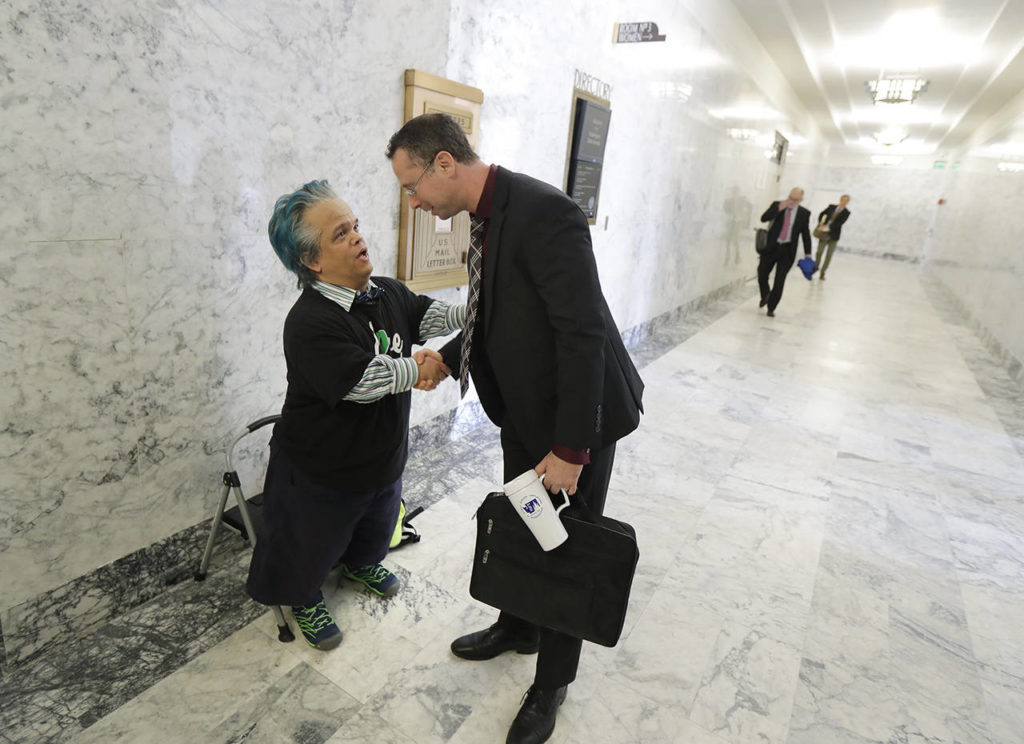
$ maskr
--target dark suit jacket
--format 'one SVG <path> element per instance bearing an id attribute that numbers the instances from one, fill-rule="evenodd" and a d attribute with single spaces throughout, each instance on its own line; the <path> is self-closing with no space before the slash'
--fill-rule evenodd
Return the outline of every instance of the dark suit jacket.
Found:
<path id="1" fill-rule="evenodd" d="M 841 214 L 830 224 L 830 233 L 831 239 L 838 241 L 841 234 L 841 228 L 850 215 L 849 209 L 845 208 Z M 824 216 L 831 220 L 833 214 L 838 207 L 836 204 L 830 204 L 818 216 L 819 224 Z"/>
<path id="2" fill-rule="evenodd" d="M 488 417 L 500 427 L 507 418 L 537 463 L 557 444 L 574 449 L 600 449 L 613 443 L 639 426 L 643 384 L 625 348 L 601 290 L 586 217 L 574 202 L 562 192 L 536 179 L 501 168 L 497 169 L 484 263 L 482 295 L 469 371 Z M 461 333 L 441 351 L 453 374 L 458 375 Z"/>
<path id="3" fill-rule="evenodd" d="M 767 253 L 778 247 L 778 240 L 784 219 L 784 211 L 779 210 L 780 201 L 776 201 L 761 215 L 761 222 L 772 221 L 767 238 Z M 798 235 L 803 241 L 805 255 L 810 255 L 811 249 L 811 240 L 809 226 L 810 211 L 799 205 L 790 232 L 791 238 L 794 244 Z"/>

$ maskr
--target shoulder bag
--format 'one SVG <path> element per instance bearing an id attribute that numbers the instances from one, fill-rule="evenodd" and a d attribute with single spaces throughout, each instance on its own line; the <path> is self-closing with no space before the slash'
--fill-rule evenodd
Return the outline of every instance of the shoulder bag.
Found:
<path id="1" fill-rule="evenodd" d="M 755 248 L 757 253 L 760 254 L 764 252 L 767 246 L 767 242 L 768 230 L 764 228 L 757 228 L 755 232 Z"/>
<path id="2" fill-rule="evenodd" d="M 634 529 L 629 524 L 595 514 L 579 498 L 560 517 L 569 535 L 563 544 L 545 553 L 503 492 L 490 493 L 476 511 L 477 535 L 469 594 L 478 600 L 535 624 L 609 647 L 616 645 L 624 625 L 631 585 L 639 555 Z"/>
<path id="3" fill-rule="evenodd" d="M 821 221 L 812 232 L 813 237 L 820 240 L 827 240 L 831 239 L 830 226 L 832 222 L 835 218 L 838 212 L 838 207 L 833 212 L 831 216 L 822 219 Z"/>

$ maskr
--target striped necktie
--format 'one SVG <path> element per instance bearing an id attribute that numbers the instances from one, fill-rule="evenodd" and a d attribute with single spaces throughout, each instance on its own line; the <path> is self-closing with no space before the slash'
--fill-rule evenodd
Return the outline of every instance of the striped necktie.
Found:
<path id="1" fill-rule="evenodd" d="M 482 239 L 485 222 L 482 218 L 471 217 L 470 243 L 467 264 L 469 279 L 466 322 L 463 332 L 459 373 L 460 387 L 460 397 L 464 397 L 468 388 L 469 378 L 469 359 L 481 288 L 482 260 L 483 247 Z"/>

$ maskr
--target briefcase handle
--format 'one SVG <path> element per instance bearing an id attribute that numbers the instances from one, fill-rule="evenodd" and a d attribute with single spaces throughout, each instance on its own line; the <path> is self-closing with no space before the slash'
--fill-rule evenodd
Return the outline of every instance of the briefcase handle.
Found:
<path id="1" fill-rule="evenodd" d="M 580 508 L 585 520 L 593 524 L 597 524 L 597 518 L 589 506 L 582 498 L 578 498 L 574 504 Z M 560 515 L 562 511 L 568 507 L 572 507 L 574 503 L 569 495 L 564 488 L 559 490 L 564 499 L 564 503 L 560 506 L 555 508 L 556 513 Z M 542 483 L 546 474 L 541 474 L 540 478 Z M 552 506 L 554 506 L 553 499 Z"/>
<path id="2" fill-rule="evenodd" d="M 597 517 L 587 503 L 582 498 L 578 498 L 575 502 L 586 521 L 593 524 L 598 524 Z M 559 514 L 567 507 L 572 507 L 574 503 L 569 495 L 564 489 L 559 489 L 565 501 L 562 506 L 556 508 L 556 512 Z M 546 474 L 542 474 L 540 477 L 542 482 Z"/>
<path id="3" fill-rule="evenodd" d="M 595 524 L 599 523 L 597 517 L 583 498 L 577 498 L 574 502 L 565 489 L 561 489 L 560 491 L 565 500 L 565 505 L 557 510 L 560 513 L 566 507 L 578 507 L 579 511 L 586 521 Z"/>

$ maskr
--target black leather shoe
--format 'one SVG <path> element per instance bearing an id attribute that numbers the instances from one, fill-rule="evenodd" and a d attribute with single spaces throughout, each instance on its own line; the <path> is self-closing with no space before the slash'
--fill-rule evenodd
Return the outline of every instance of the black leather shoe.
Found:
<path id="1" fill-rule="evenodd" d="M 461 658 L 471 660 L 485 660 L 493 658 L 507 651 L 514 650 L 520 654 L 530 654 L 537 653 L 539 646 L 539 639 L 535 636 L 531 638 L 526 638 L 510 632 L 498 624 L 494 624 L 487 629 L 462 636 L 453 641 L 451 645 L 452 653 Z"/>
<path id="2" fill-rule="evenodd" d="M 771 309 L 769 309 L 766 314 L 767 314 L 768 317 L 774 317 L 775 315 L 774 311 Z"/>
<path id="3" fill-rule="evenodd" d="M 759 307 L 764 307 L 767 303 L 767 299 L 763 298 L 762 298 L 759 303 Z"/>
<path id="4" fill-rule="evenodd" d="M 524 697 L 524 702 L 511 726 L 506 739 L 506 744 L 540 744 L 547 741 L 554 731 L 558 708 L 566 700 L 567 686 L 551 689 L 545 689 L 531 686 Z"/>

